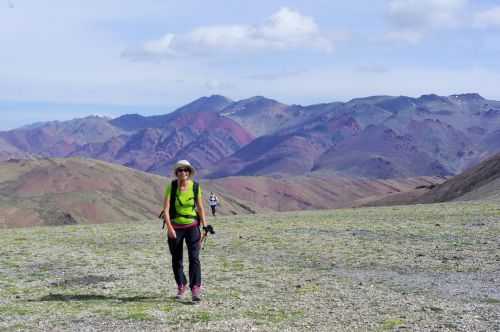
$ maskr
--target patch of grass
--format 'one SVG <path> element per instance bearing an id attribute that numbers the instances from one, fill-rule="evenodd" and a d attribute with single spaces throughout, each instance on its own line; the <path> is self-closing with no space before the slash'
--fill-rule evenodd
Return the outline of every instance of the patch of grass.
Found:
<path id="1" fill-rule="evenodd" d="M 112 316 L 114 310 L 115 309 L 111 306 L 105 305 L 107 306 L 96 306 L 91 308 L 91 312 L 97 315 L 104 317 Z"/>
<path id="2" fill-rule="evenodd" d="M 4 305 L 0 305 L 0 312 L 1 316 L 25 316 L 31 314 L 32 312 L 31 310 L 22 306 L 18 305 L 12 305 L 8 306 Z"/>
<path id="3" fill-rule="evenodd" d="M 149 321 L 156 319 L 153 314 L 154 311 L 159 311 L 165 313 L 172 311 L 172 306 L 168 304 L 163 304 L 159 305 L 152 303 L 141 303 L 119 302 L 106 302 L 94 303 L 90 308 L 86 301 L 85 306 L 90 312 L 103 318 L 104 319 L 109 319 L 110 317 L 121 320 L 126 320 Z"/>
<path id="4" fill-rule="evenodd" d="M 127 306 L 126 310 L 125 311 L 125 315 L 118 313 L 120 319 L 132 320 L 147 321 L 152 320 L 155 318 L 150 314 L 149 309 L 150 311 L 150 306 L 146 305 L 134 305 L 130 306 Z"/>
<path id="5" fill-rule="evenodd" d="M 308 284 L 296 286 L 296 290 L 298 294 L 305 294 L 312 293 L 316 293 L 320 291 L 320 286 L 316 284 L 308 283 Z"/>
<path id="6" fill-rule="evenodd" d="M 281 323 L 288 320 L 297 319 L 303 317 L 304 313 L 302 310 L 297 310 L 293 311 L 282 309 L 270 307 L 261 307 L 254 310 L 249 310 L 245 312 L 245 316 L 254 320 L 258 323 L 261 324 L 265 323 L 269 324 L 274 325 Z"/>
<path id="7" fill-rule="evenodd" d="M 254 270 L 255 272 L 261 274 L 259 273 L 264 273 L 266 270 L 263 266 L 259 265 L 255 267 L 254 266 Z"/>
<path id="8" fill-rule="evenodd" d="M 18 323 L 11 326 L 6 327 L 4 331 L 6 332 L 13 331 L 26 331 L 28 328 L 28 326 L 24 324 Z"/>
<path id="9" fill-rule="evenodd" d="M 202 311 L 196 311 L 193 316 L 192 319 L 195 322 L 208 322 L 212 320 L 216 320 L 216 316 L 217 317 L 215 314 L 205 310 L 200 310 Z"/>
<path id="10" fill-rule="evenodd" d="M 153 318 L 152 316 L 145 312 L 140 311 L 138 312 L 129 312 L 125 319 L 136 320 L 140 320 L 144 321 L 148 320 L 152 320 Z"/>
<path id="11" fill-rule="evenodd" d="M 160 311 L 164 313 L 166 313 L 171 312 L 174 308 L 174 306 L 173 305 L 163 304 L 164 305 L 160 305 L 156 308 Z"/>
<path id="12" fill-rule="evenodd" d="M 23 290 L 21 288 L 11 285 L 7 285 L 9 286 L 4 286 L 2 287 L 2 291 L 9 294 L 14 295 L 22 292 Z"/>
<path id="13" fill-rule="evenodd" d="M 382 324 L 382 330 L 393 330 L 393 329 L 398 327 L 399 326 L 404 325 L 405 322 L 403 320 L 399 319 L 395 318 L 397 319 L 386 319 Z"/>
<path id="14" fill-rule="evenodd" d="M 483 300 L 484 303 L 493 304 L 500 304 L 500 299 L 492 298 L 487 298 Z"/>
<path id="15" fill-rule="evenodd" d="M 229 272 L 230 270 L 230 263 L 227 259 L 223 257 L 222 259 L 221 257 L 222 267 L 223 271 L 225 272 Z"/>
<path id="16" fill-rule="evenodd" d="M 245 265 L 243 261 L 239 260 L 233 260 L 230 264 L 231 270 L 234 271 L 243 271 L 245 269 Z"/>
<path id="17" fill-rule="evenodd" d="M 232 272 L 243 271 L 245 268 L 243 261 L 239 260 L 229 260 L 225 258 L 222 258 L 222 266 L 223 272 Z"/>

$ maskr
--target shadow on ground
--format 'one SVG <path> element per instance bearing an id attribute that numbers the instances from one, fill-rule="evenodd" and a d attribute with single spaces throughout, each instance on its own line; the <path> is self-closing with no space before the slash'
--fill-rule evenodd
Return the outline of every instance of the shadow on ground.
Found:
<path id="1" fill-rule="evenodd" d="M 110 301 L 133 302 L 150 302 L 159 301 L 161 297 L 159 296 L 139 296 L 125 297 L 113 296 L 90 294 L 49 294 L 38 299 L 30 300 L 28 301 L 33 302 L 61 301 Z"/>
<path id="2" fill-rule="evenodd" d="M 49 302 L 53 301 L 57 302 L 88 301 L 117 301 L 125 303 L 130 302 L 173 302 L 182 304 L 187 305 L 193 305 L 198 304 L 186 299 L 182 300 L 176 299 L 175 296 L 165 298 L 160 296 L 137 296 L 127 297 L 111 296 L 91 294 L 50 294 L 37 299 L 32 299 L 27 302 Z"/>

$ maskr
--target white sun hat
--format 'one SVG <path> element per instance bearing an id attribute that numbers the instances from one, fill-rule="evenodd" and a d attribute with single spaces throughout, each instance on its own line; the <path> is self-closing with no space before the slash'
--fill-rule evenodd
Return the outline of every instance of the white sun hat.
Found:
<path id="1" fill-rule="evenodd" d="M 197 172 L 196 171 L 189 161 L 185 160 L 181 160 L 177 161 L 173 169 L 174 175 L 176 175 L 176 172 L 178 168 L 189 168 L 190 170 L 190 177 L 195 176 L 193 175 Z"/>

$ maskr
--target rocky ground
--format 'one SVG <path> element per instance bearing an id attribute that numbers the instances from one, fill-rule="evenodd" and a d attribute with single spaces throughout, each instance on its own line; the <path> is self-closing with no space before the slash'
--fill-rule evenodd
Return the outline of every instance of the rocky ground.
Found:
<path id="1" fill-rule="evenodd" d="M 209 239 L 202 253 L 204 296 L 201 304 L 193 305 L 188 298 L 177 302 L 173 297 L 175 290 L 165 239 L 160 237 L 159 221 L 119 225 L 115 224 L 0 230 L 0 331 L 37 330 L 48 331 L 312 331 L 500 331 L 500 204 L 493 202 L 461 203 L 289 213 L 210 219 L 217 233 Z"/>

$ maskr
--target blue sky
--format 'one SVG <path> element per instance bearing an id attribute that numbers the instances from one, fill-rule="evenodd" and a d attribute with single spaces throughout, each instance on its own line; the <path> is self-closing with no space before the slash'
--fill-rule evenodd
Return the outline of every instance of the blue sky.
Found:
<path id="1" fill-rule="evenodd" d="M 0 129 L 8 129 L 34 122 L 56 119 L 63 120 L 94 114 L 114 117 L 124 113 L 158 114 L 168 112 L 204 95 L 221 94 L 233 99 L 262 95 L 287 103 L 308 104 L 333 101 L 345 101 L 355 97 L 380 94 L 417 96 L 426 93 L 446 95 L 465 92 L 478 92 L 488 98 L 500 100 L 500 1 L 484 0 L 377 0 L 364 1 L 304 0 L 283 1 L 193 0 L 174 1 L 166 0 L 50 0 L 0 0 L 0 112 L 2 119 Z"/>

